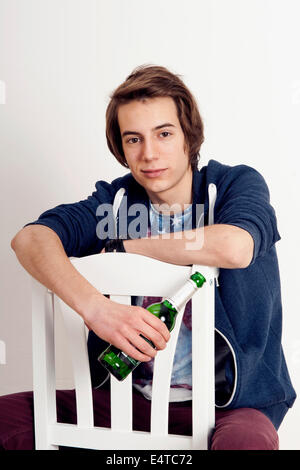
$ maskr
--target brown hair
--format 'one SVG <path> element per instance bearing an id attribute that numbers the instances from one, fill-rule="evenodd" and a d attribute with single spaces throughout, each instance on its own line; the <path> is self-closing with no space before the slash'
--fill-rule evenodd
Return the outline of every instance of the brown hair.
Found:
<path id="1" fill-rule="evenodd" d="M 172 97 L 177 108 L 177 115 L 183 131 L 188 150 L 189 157 L 192 170 L 196 169 L 200 156 L 199 151 L 204 140 L 203 127 L 203 123 L 195 99 L 178 75 L 172 73 L 164 67 L 151 65 L 143 65 L 134 69 L 133 71 L 119 87 L 113 92 L 106 112 L 106 136 L 109 149 L 116 158 L 124 167 L 129 168 L 123 151 L 122 142 L 118 120 L 118 109 L 120 105 L 125 104 L 133 100 L 142 100 L 146 98 L 165 97 Z"/>

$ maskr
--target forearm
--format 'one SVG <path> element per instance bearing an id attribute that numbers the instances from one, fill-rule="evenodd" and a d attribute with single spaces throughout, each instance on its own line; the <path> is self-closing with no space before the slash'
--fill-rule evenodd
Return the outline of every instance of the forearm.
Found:
<path id="1" fill-rule="evenodd" d="M 47 227 L 39 226 L 27 226 L 19 232 L 12 241 L 11 245 L 23 267 L 36 279 L 56 294 L 67 304 L 81 316 L 90 330 L 105 341 L 114 345 L 139 361 L 148 361 L 156 355 L 158 349 L 164 349 L 170 335 L 166 325 L 159 319 L 143 308 L 136 306 L 124 305 L 107 298 L 91 285 L 74 267 L 67 256 L 60 240 L 56 233 Z M 155 345 L 157 350 L 150 346 L 146 341 L 142 340 L 140 334 L 149 338 Z"/>
<path id="2" fill-rule="evenodd" d="M 249 233 L 244 230 L 234 226 L 222 224 L 216 224 L 197 229 L 132 240 L 125 240 L 124 245 L 126 252 L 141 254 L 169 263 L 181 265 L 189 265 L 196 264 L 230 269 L 237 268 L 244 268 L 251 262 L 253 250 L 253 240 Z"/>
<path id="3" fill-rule="evenodd" d="M 40 226 L 27 226 L 19 232 L 12 241 L 11 246 L 15 252 L 20 263 L 29 274 L 56 294 L 66 303 L 84 318 L 85 311 L 91 298 L 96 296 L 100 299 L 107 299 L 85 279 L 74 267 L 67 256 L 60 240 L 54 231 L 47 227 L 39 225 Z"/>

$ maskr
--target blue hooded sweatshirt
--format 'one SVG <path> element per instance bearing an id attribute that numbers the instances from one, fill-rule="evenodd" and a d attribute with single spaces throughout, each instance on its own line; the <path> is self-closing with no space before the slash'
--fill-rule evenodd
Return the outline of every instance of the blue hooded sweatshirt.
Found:
<path id="1" fill-rule="evenodd" d="M 245 407 L 255 408 L 267 415 L 277 430 L 289 408 L 293 405 L 296 395 L 290 379 L 281 344 L 282 326 L 282 309 L 280 279 L 275 243 L 280 240 L 275 213 L 270 203 L 270 195 L 266 182 L 260 173 L 253 168 L 244 164 L 233 166 L 225 165 L 211 159 L 206 166 L 193 171 L 192 193 L 193 197 L 193 228 L 197 227 L 196 204 L 204 204 L 204 226 L 209 224 L 209 203 L 208 186 L 212 184 L 216 186 L 217 193 L 214 210 L 214 223 L 233 225 L 248 231 L 254 240 L 254 250 L 253 257 L 248 267 L 241 269 L 219 269 L 218 285 L 215 286 L 215 345 L 216 407 L 224 410 Z M 121 232 L 128 228 L 137 215 L 130 215 L 130 207 L 135 203 L 144 204 L 149 214 L 149 199 L 145 190 L 133 177 L 131 172 L 109 183 L 102 180 L 96 183 L 96 190 L 84 200 L 74 203 L 60 205 L 43 213 L 37 220 L 28 224 L 41 224 L 53 229 L 59 237 L 68 257 L 81 257 L 100 253 L 106 241 L 97 236 L 97 226 L 107 214 L 96 209 L 103 204 L 113 204 L 117 193 L 124 187 L 123 194 L 127 196 L 127 207 L 126 220 L 120 220 L 126 212 L 119 210 L 116 220 L 117 233 L 121 239 L 132 238 L 131 234 Z M 96 359 L 108 344 L 90 331 L 88 341 L 91 375 L 93 386 L 99 385 L 107 373 Z M 148 227 L 141 227 L 140 237 L 146 237 Z M 121 208 L 124 198 L 117 203 Z M 136 305 L 136 298 L 132 297 L 132 303 Z"/>

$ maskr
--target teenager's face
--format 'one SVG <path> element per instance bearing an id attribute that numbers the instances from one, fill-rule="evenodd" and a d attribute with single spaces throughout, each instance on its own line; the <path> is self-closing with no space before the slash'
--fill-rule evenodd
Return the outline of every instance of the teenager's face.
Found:
<path id="1" fill-rule="evenodd" d="M 118 119 L 125 158 L 133 176 L 145 189 L 152 202 L 157 204 L 166 203 L 170 205 L 174 203 L 190 204 L 192 195 L 192 172 L 187 153 L 184 149 L 185 139 L 177 114 L 176 106 L 172 98 L 166 97 L 159 97 L 141 101 L 135 100 L 120 106 L 118 112 Z"/>

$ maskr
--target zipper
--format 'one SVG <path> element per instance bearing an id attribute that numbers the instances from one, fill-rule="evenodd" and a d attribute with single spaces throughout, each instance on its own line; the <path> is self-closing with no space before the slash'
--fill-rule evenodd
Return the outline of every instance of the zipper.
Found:
<path id="1" fill-rule="evenodd" d="M 94 387 L 93 388 L 93 389 L 97 389 L 101 387 L 106 381 L 107 383 L 108 378 L 109 379 L 110 374 L 109 371 L 105 379 L 98 385 Z"/>
<path id="2" fill-rule="evenodd" d="M 217 194 L 217 189 L 215 184 L 211 182 L 208 186 L 209 207 L 208 218 L 208 225 L 213 225 L 214 223 L 214 208 L 216 200 Z M 216 268 L 217 272 L 216 277 L 215 275 L 216 286 L 219 287 L 219 270 L 220 269 Z"/>
<path id="3" fill-rule="evenodd" d="M 226 407 L 232 402 L 236 392 L 238 375 L 237 366 L 236 356 L 233 348 L 227 337 L 216 328 L 215 327 L 215 331 L 224 339 L 228 346 L 231 352 L 233 358 L 234 366 L 234 381 L 233 390 L 230 399 L 223 405 L 214 405 L 218 408 L 222 408 Z"/>

